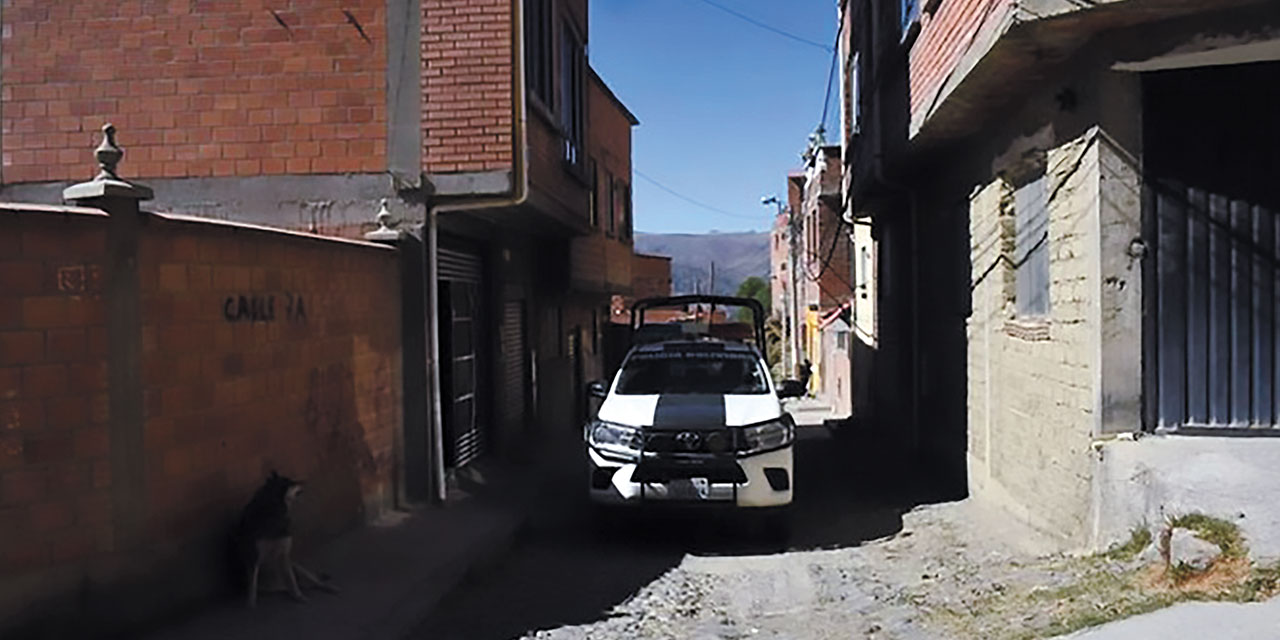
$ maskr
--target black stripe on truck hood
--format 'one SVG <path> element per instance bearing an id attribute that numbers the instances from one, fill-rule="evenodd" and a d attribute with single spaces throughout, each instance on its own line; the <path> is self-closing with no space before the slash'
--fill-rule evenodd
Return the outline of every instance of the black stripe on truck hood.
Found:
<path id="1" fill-rule="evenodd" d="M 724 428 L 726 422 L 725 397 L 721 395 L 700 394 L 696 395 L 674 395 L 664 394 L 659 397 L 654 413 L 652 428 L 659 430 L 707 430 Z"/>

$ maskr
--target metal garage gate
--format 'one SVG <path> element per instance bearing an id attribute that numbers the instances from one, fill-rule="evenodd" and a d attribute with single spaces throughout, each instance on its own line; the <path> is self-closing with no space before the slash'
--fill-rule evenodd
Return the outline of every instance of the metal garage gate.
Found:
<path id="1" fill-rule="evenodd" d="M 523 430 L 526 418 L 527 408 L 528 373 L 526 345 L 526 321 L 525 302 L 516 300 L 504 302 L 500 335 L 503 369 L 501 373 L 502 387 L 500 402 L 503 423 L 506 433 L 511 434 Z"/>
<path id="2" fill-rule="evenodd" d="M 1154 338 L 1156 349 L 1148 352 L 1148 392 L 1153 395 L 1156 428 L 1273 428 L 1280 420 L 1275 398 L 1280 391 L 1280 378 L 1275 367 L 1280 363 L 1280 337 L 1277 333 L 1280 303 L 1276 295 L 1279 275 L 1275 258 L 1280 247 L 1280 224 L 1276 223 L 1274 211 L 1246 202 L 1166 182 L 1156 187 L 1148 187 L 1147 207 L 1154 212 L 1148 227 L 1155 240 L 1154 304 L 1147 308 L 1148 339 Z"/>
<path id="3" fill-rule="evenodd" d="M 440 297 L 441 361 L 450 365 L 441 369 L 441 389 L 448 401 L 443 407 L 446 465 L 452 468 L 461 467 L 476 459 L 484 452 L 486 437 L 485 418 L 487 403 L 484 392 L 482 368 L 483 328 L 483 262 L 478 254 L 442 247 L 438 251 Z"/>

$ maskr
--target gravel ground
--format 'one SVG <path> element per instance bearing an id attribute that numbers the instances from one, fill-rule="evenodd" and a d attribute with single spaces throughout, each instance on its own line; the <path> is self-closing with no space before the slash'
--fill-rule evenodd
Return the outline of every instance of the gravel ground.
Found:
<path id="1" fill-rule="evenodd" d="M 762 545 L 728 522 L 706 517 L 702 523 L 664 522 L 640 518 L 617 536 L 592 535 L 570 448 L 564 448 L 560 476 L 546 482 L 526 543 L 490 575 L 455 594 L 413 635 L 424 640 L 503 640 L 514 638 L 557 640 L 708 639 L 783 638 L 794 640 L 865 638 L 876 640 L 1023 640 L 1046 637 L 1168 604 L 1160 594 L 1138 593 L 1142 569 L 1138 563 L 1056 555 L 1050 542 L 999 512 L 970 501 L 937 503 L 950 494 L 920 482 L 921 474 L 882 453 L 884 448 L 856 436 L 836 437 L 821 425 L 822 407 L 792 406 L 808 426 L 798 433 L 792 536 L 786 546 Z"/>
<path id="2" fill-rule="evenodd" d="M 966 502 L 918 508 L 904 516 L 904 529 L 891 537 L 844 549 L 788 552 L 754 556 L 685 556 L 679 564 L 611 611 L 611 615 L 594 623 L 540 631 L 524 636 L 544 640 L 649 638 L 728 639 L 753 638 L 785 638 L 799 640 L 859 638 L 914 640 L 959 637 L 999 637 L 1006 625 L 1041 626 L 1045 622 L 1027 618 L 1024 611 L 977 610 L 979 606 L 1008 591 L 1053 590 L 1072 584 L 1078 576 L 1069 558 L 1038 553 L 1041 542 L 1021 531 L 1015 545 L 998 515 Z M 973 621 L 991 622 L 975 627 Z"/>

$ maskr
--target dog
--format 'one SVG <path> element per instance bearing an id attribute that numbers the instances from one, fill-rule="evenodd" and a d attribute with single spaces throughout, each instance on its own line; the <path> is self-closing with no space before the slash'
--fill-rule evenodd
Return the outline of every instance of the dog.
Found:
<path id="1" fill-rule="evenodd" d="M 297 602 L 307 602 L 299 584 L 299 577 L 312 586 L 333 593 L 337 593 L 337 587 L 321 579 L 292 560 L 292 542 L 291 509 L 303 489 L 302 483 L 281 475 L 273 471 L 242 511 L 233 535 L 233 543 L 240 570 L 247 579 L 247 607 L 256 607 L 260 576 L 263 570 L 276 573 L 278 579 L 283 580 L 285 589 Z"/>

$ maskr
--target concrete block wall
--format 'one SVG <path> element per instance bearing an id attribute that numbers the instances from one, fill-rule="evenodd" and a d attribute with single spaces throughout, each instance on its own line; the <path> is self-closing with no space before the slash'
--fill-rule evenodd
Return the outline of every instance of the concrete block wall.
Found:
<path id="1" fill-rule="evenodd" d="M 396 252 L 387 247 L 178 216 L 144 214 L 137 253 L 139 334 L 137 384 L 111 373 L 130 369 L 113 355 L 130 335 L 110 335 L 107 313 L 116 300 L 109 269 L 115 258 L 107 239 L 111 218 L 94 209 L 0 204 L 0 539 L 5 540 L 0 559 L 0 634 L 47 619 L 101 622 L 103 629 L 123 628 L 169 608 L 197 602 L 228 587 L 225 543 L 239 510 L 271 469 L 308 482 L 294 521 L 302 548 L 391 507 L 396 495 L 401 420 L 399 276 Z M 142 468 L 137 491 L 113 475 L 123 454 Z M 142 424 L 122 423 L 130 411 L 112 404 L 138 388 Z M 138 451 L 119 449 L 118 427 L 142 433 Z"/>
<path id="2" fill-rule="evenodd" d="M 1070 545 L 1085 546 L 1090 529 L 1093 472 L 1092 443 L 1098 419 L 1100 326 L 1098 317 L 1099 185 L 1097 130 L 1045 150 L 1048 201 L 1051 313 L 1047 321 L 1015 317 L 1013 302 L 1012 200 L 1010 188 L 999 178 L 982 186 L 971 199 L 970 224 L 972 243 L 973 313 L 968 323 L 969 395 L 969 473 L 972 492 L 1000 503 L 1023 519 Z"/>
<path id="3" fill-rule="evenodd" d="M 91 178 L 87 164 L 100 127 L 108 121 L 128 132 L 131 174 L 138 177 L 213 177 L 370 172 L 386 170 L 385 42 L 385 1 L 353 0 L 340 6 L 316 0 L 265 0 L 261 2 L 124 2 L 13 0 L 4 6 L 4 84 L 0 97 L 4 183 L 68 181 Z"/>

